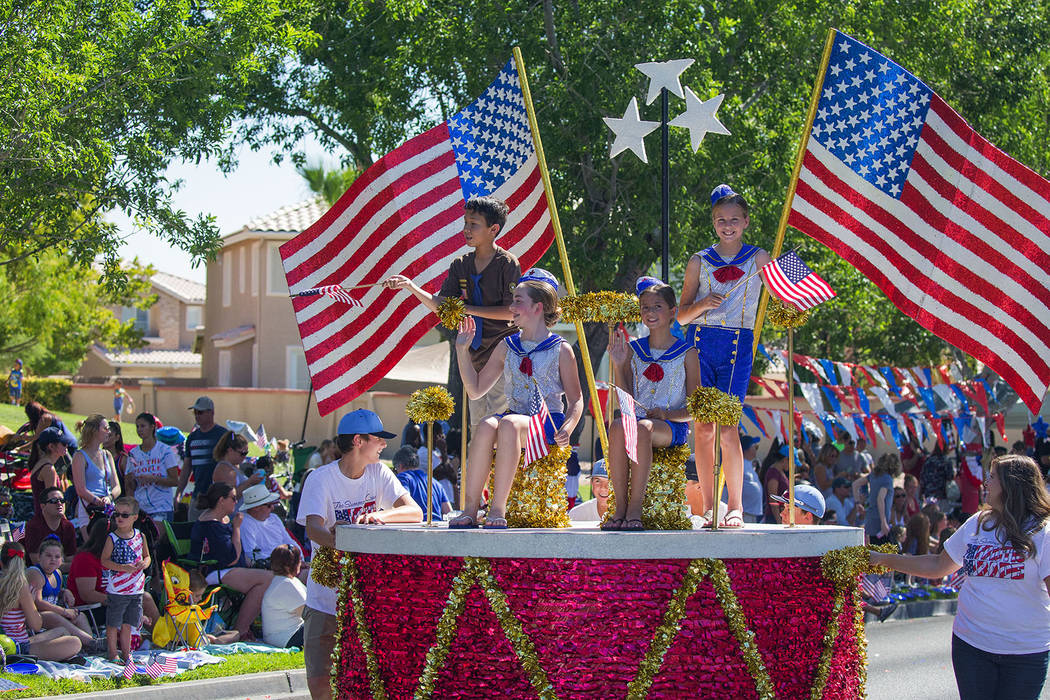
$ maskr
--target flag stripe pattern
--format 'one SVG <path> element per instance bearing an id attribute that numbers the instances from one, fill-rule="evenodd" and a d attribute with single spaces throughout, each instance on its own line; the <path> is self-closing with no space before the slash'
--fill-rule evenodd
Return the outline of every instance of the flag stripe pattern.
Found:
<path id="1" fill-rule="evenodd" d="M 24 524 L 15 527 L 11 532 L 11 540 L 14 542 L 19 542 L 24 540 L 25 536 L 25 528 Z"/>
<path id="2" fill-rule="evenodd" d="M 835 293 L 827 283 L 815 273 L 792 251 L 770 262 L 761 269 L 760 273 L 770 289 L 781 301 L 790 303 L 804 310 L 812 308 L 834 297 Z"/>
<path id="3" fill-rule="evenodd" d="M 620 407 L 620 419 L 625 438 L 625 449 L 628 457 L 632 462 L 637 463 L 637 420 L 633 397 L 620 387 L 615 387 Z"/>
<path id="4" fill-rule="evenodd" d="M 898 308 L 929 330 L 978 359 L 1002 376 L 1034 412 L 1050 384 L 1050 183 L 986 141 L 926 85 L 898 65 L 840 32 L 835 39 L 792 203 L 789 224 L 831 248 L 876 283 Z"/>
<path id="5" fill-rule="evenodd" d="M 314 296 L 325 296 L 339 302 L 355 307 L 363 308 L 362 302 L 352 296 L 349 291 L 345 289 L 340 285 L 327 285 L 298 292 L 294 296 L 298 298 L 302 298 Z"/>
<path id="6" fill-rule="evenodd" d="M 552 422 L 548 409 L 535 381 L 532 385 L 532 394 L 530 400 L 530 410 L 531 416 L 528 427 L 525 449 L 524 465 L 527 465 L 545 456 L 549 453 L 546 435 L 546 426 Z"/>
<path id="7" fill-rule="evenodd" d="M 880 601 L 885 599 L 889 594 L 889 590 L 882 578 L 875 575 L 863 575 L 860 580 L 860 588 L 865 595 L 875 601 Z"/>
<path id="8" fill-rule="evenodd" d="M 512 60 L 477 100 L 445 122 L 412 139 L 380 159 L 359 176 L 343 196 L 319 221 L 279 248 L 320 412 L 325 416 L 374 386 L 437 321 L 411 294 L 374 286 L 359 297 L 366 311 L 350 314 L 329 296 L 296 297 L 296 291 L 331 285 L 347 287 L 380 282 L 394 274 L 406 275 L 427 291 L 437 293 L 453 259 L 464 252 L 462 222 L 464 201 L 483 194 L 506 200 L 511 212 L 496 244 L 517 256 L 524 270 L 536 264 L 555 237 L 517 73 Z"/>
<path id="9" fill-rule="evenodd" d="M 127 540 L 122 538 L 113 531 L 109 536 L 113 543 L 112 552 L 110 558 L 115 564 L 132 564 L 143 559 L 143 537 L 139 531 L 135 530 L 132 538 Z M 122 595 L 129 595 L 142 593 L 144 589 L 145 575 L 142 571 L 128 572 L 109 570 L 109 577 L 106 589 L 107 593 Z"/>

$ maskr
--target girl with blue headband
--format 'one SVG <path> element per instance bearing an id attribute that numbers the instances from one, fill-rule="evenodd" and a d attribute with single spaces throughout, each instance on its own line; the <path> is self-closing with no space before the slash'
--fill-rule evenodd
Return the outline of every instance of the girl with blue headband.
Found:
<path id="1" fill-rule="evenodd" d="M 520 330 L 498 345 L 479 373 L 470 362 L 469 344 L 474 332 L 474 321 L 468 315 L 460 325 L 456 343 L 458 366 L 469 397 L 474 398 L 488 392 L 499 378 L 503 377 L 509 413 L 488 415 L 479 424 L 469 446 L 469 472 L 467 476 L 465 506 L 462 514 L 448 523 L 450 528 L 476 528 L 481 498 L 489 476 L 488 466 L 495 448 L 495 479 L 484 527 L 488 529 L 506 529 L 506 506 L 528 430 L 530 417 L 537 412 L 533 395 L 537 386 L 553 421 L 546 425 L 546 443 L 565 446 L 583 411 L 583 398 L 574 354 L 568 342 L 550 330 L 559 317 L 556 280 L 552 273 L 533 267 L 523 275 L 514 290 L 510 310 L 513 324 Z"/>
<path id="2" fill-rule="evenodd" d="M 750 223 L 748 202 L 724 183 L 711 193 L 713 227 L 718 237 L 717 243 L 692 256 L 688 263 L 677 315 L 680 324 L 691 323 L 685 336 L 698 350 L 701 386 L 713 387 L 744 400 L 751 376 L 753 333 L 762 283 L 761 276 L 754 273 L 771 261 L 769 254 L 760 248 L 744 243 L 744 234 Z M 695 452 L 704 526 L 710 526 L 717 516 L 715 509 L 718 500 L 714 493 L 715 430 L 721 430 L 722 464 L 728 491 L 728 511 L 719 522 L 719 527 L 738 528 L 743 526 L 742 498 L 743 460 L 737 426 L 717 426 L 713 423 L 696 423 L 695 428 Z"/>

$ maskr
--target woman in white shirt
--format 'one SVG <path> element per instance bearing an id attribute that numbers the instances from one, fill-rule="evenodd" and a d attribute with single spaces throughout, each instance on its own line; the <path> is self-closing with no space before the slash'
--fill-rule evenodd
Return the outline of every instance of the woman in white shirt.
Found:
<path id="1" fill-rule="evenodd" d="M 302 562 L 299 550 L 285 545 L 278 545 L 270 555 L 270 565 L 274 576 L 263 597 L 261 610 L 264 641 L 272 646 L 285 648 L 292 647 L 303 648 L 303 623 L 302 614 L 306 599 L 306 587 L 298 578 Z"/>
<path id="2" fill-rule="evenodd" d="M 961 700 L 1000 698 L 1015 700 L 1036 700 L 1041 694 L 1050 654 L 1050 496 L 1044 487 L 1041 472 L 1033 460 L 1025 456 L 1009 455 L 993 459 L 985 485 L 987 504 L 946 541 L 941 553 L 916 556 L 870 553 L 871 563 L 925 578 L 936 579 L 964 568 L 967 581 L 960 591 L 958 609 L 953 626 L 952 659 Z"/>

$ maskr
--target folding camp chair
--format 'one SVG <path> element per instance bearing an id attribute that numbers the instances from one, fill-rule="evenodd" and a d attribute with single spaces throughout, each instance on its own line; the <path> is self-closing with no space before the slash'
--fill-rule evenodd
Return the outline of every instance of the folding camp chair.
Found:
<path id="1" fill-rule="evenodd" d="M 218 566 L 218 560 L 196 560 L 188 557 L 191 546 L 190 533 L 193 523 L 172 523 L 164 520 L 166 537 L 175 561 L 178 565 L 187 569 L 198 569 Z M 228 626 L 234 616 L 244 598 L 244 594 L 223 584 L 220 577 L 219 583 L 220 588 L 219 615 Z"/>
<path id="2" fill-rule="evenodd" d="M 217 606 L 209 604 L 213 595 L 219 588 L 208 590 L 199 604 L 193 602 L 189 581 L 189 573 L 181 567 L 169 561 L 165 561 L 162 567 L 166 600 L 162 617 L 154 627 L 151 639 L 156 646 L 167 646 L 174 649 L 181 648 L 199 649 L 208 643 L 204 633 L 208 620 L 217 609 Z"/>

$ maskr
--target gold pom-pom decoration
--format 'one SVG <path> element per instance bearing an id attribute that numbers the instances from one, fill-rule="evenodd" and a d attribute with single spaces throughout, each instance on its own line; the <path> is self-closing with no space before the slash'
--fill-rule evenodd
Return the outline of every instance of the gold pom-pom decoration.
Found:
<path id="1" fill-rule="evenodd" d="M 701 423 L 716 423 L 723 426 L 737 425 L 741 419 L 743 408 L 741 401 L 735 396 L 726 393 L 714 387 L 699 387 L 687 398 L 687 407 L 694 420 Z"/>
<path id="2" fill-rule="evenodd" d="M 568 323 L 585 322 L 596 322 L 614 325 L 621 323 L 636 323 L 641 321 L 638 299 L 635 295 L 621 292 L 599 291 L 566 297 L 560 301 L 563 319 Z"/>
<path id="3" fill-rule="evenodd" d="M 684 511 L 686 479 L 685 472 L 685 464 L 693 449 L 692 443 L 679 446 L 653 449 L 652 463 L 646 485 L 642 514 L 642 524 L 648 530 L 692 530 L 692 524 Z M 602 523 L 610 520 L 616 508 L 616 494 L 610 490 L 607 511 Z"/>
<path id="4" fill-rule="evenodd" d="M 785 304 L 771 294 L 766 312 L 766 318 L 770 324 L 777 328 L 792 329 L 802 326 L 808 319 L 810 314 L 810 310 L 801 310 L 796 307 Z"/>
<path id="5" fill-rule="evenodd" d="M 342 567 L 340 562 L 341 554 L 338 550 L 320 545 L 314 553 L 311 565 L 311 578 L 322 585 L 334 589 L 339 588 L 343 577 Z"/>
<path id="6" fill-rule="evenodd" d="M 417 423 L 423 423 L 448 420 L 454 412 L 455 406 L 454 399 L 444 387 L 434 386 L 415 391 L 411 394 L 406 406 L 406 412 L 411 421 Z"/>
<path id="7" fill-rule="evenodd" d="M 888 571 L 883 567 L 875 566 L 870 563 L 869 552 L 897 553 L 896 545 L 887 544 L 883 545 L 872 545 L 867 547 L 858 545 L 830 551 L 822 555 L 821 564 L 824 576 L 838 588 L 855 587 L 856 583 L 856 577 L 861 574 L 874 573 L 884 573 Z"/>
<path id="8" fill-rule="evenodd" d="M 568 446 L 551 445 L 548 454 L 526 466 L 522 465 L 524 455 L 519 461 L 519 466 L 515 474 L 507 505 L 507 525 L 512 528 L 536 527 L 547 528 L 565 528 L 570 526 L 565 495 L 566 465 L 572 449 Z"/>
<path id="9" fill-rule="evenodd" d="M 442 325 L 449 330 L 456 331 L 466 315 L 464 310 L 466 305 L 462 299 L 454 297 L 449 297 L 444 299 L 438 307 L 436 311 Z"/>

